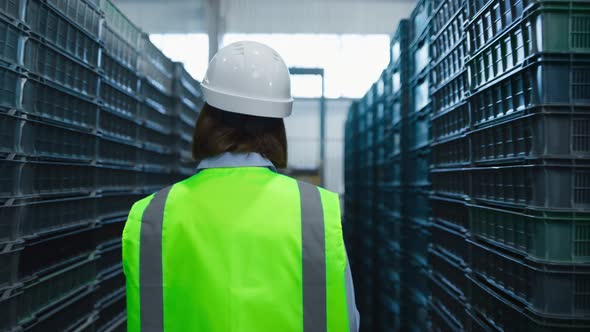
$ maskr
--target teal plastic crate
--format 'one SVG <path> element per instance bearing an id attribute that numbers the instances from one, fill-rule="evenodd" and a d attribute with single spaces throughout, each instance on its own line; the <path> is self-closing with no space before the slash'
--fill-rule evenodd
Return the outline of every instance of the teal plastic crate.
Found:
<path id="1" fill-rule="evenodd" d="M 114 5 L 111 0 L 100 0 L 100 7 L 105 16 L 106 24 L 114 33 L 122 38 L 126 43 L 130 45 L 132 49 L 138 49 L 141 35 L 141 30 Z"/>

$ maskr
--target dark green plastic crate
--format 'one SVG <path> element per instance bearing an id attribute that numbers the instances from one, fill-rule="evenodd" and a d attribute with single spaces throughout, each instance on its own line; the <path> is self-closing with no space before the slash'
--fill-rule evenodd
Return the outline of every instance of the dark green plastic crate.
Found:
<path id="1" fill-rule="evenodd" d="M 114 5 L 111 0 L 100 0 L 100 7 L 105 15 L 105 22 L 109 29 L 121 38 L 134 49 L 138 49 L 141 34 L 141 30 Z"/>
<path id="2" fill-rule="evenodd" d="M 436 88 L 431 91 L 432 109 L 434 113 L 440 114 L 453 109 L 457 106 L 465 102 L 469 90 L 468 85 L 469 84 L 468 79 L 467 72 L 459 68 L 460 71 L 447 76 L 447 75 L 443 73 L 444 76 L 443 83 L 439 84 Z M 434 74 L 437 71 L 433 71 Z M 438 70 L 439 68 L 434 69 Z M 434 77 L 433 73 L 432 77 Z"/>
<path id="3" fill-rule="evenodd" d="M 410 38 L 411 42 L 414 42 L 424 34 L 428 32 L 429 28 L 430 21 L 433 9 L 433 0 L 421 0 L 417 2 L 410 16 Z"/>
<path id="4" fill-rule="evenodd" d="M 567 210 L 571 209 L 584 210 L 590 208 L 590 168 L 586 166 L 575 166 L 552 164 L 546 165 L 535 165 L 500 167 L 472 168 L 470 174 L 473 185 L 472 197 L 480 201 L 509 206 L 547 208 Z"/>
<path id="5" fill-rule="evenodd" d="M 136 120 L 122 115 L 121 113 L 112 111 L 108 108 L 104 108 L 100 110 L 99 121 L 99 125 L 97 129 L 99 133 L 105 136 L 113 138 L 130 143 L 134 143 L 137 142 L 139 134 L 139 125 Z"/>
<path id="6" fill-rule="evenodd" d="M 139 79 L 136 71 L 127 64 L 119 60 L 113 56 L 105 52 L 101 56 L 101 68 L 104 74 L 101 80 L 106 80 L 113 84 L 122 90 L 133 94 L 137 94 L 139 89 Z"/>
<path id="7" fill-rule="evenodd" d="M 140 106 L 140 103 L 135 94 L 121 89 L 107 81 L 101 81 L 100 88 L 100 101 L 103 107 L 107 109 L 111 112 L 117 114 L 121 117 L 127 118 L 131 120 L 137 121 L 138 114 Z"/>
<path id="8" fill-rule="evenodd" d="M 98 140 L 97 161 L 102 164 L 123 166 L 130 167 L 137 165 L 140 153 L 138 145 L 121 140 L 106 137 L 102 137 Z"/>
<path id="9" fill-rule="evenodd" d="M 571 0 L 508 0 L 504 1 L 496 0 L 468 0 L 470 22 L 465 26 L 469 36 L 470 53 L 474 55 L 485 48 L 493 49 L 502 42 L 504 51 L 508 51 L 512 48 L 520 54 L 512 54 L 517 62 L 529 55 L 540 52 L 559 53 L 590 53 L 589 26 L 590 20 L 589 16 L 590 6 L 587 1 Z M 475 8 L 486 7 L 480 11 Z"/>
<path id="10" fill-rule="evenodd" d="M 590 286 L 590 265 L 540 263 L 506 253 L 498 249 L 469 241 L 470 247 L 470 266 L 474 274 L 481 278 L 491 285 L 507 298 L 511 298 L 520 303 L 530 311 L 538 315 L 553 316 L 559 316 L 572 319 L 588 319 L 590 310 L 590 294 L 586 291 Z"/>
<path id="11" fill-rule="evenodd" d="M 25 80 L 22 93 L 22 110 L 31 116 L 42 119 L 42 121 L 88 132 L 94 130 L 97 125 L 97 119 L 99 106 L 97 102 L 81 94 L 75 92 L 69 89 L 45 83 L 40 80 L 30 78 Z"/>
<path id="12" fill-rule="evenodd" d="M 454 168 L 446 169 L 439 168 L 431 170 L 432 190 L 436 195 L 462 199 L 467 198 L 471 193 L 471 186 L 469 168 Z"/>
<path id="13" fill-rule="evenodd" d="M 473 94 L 468 98 L 471 113 L 473 126 L 478 127 L 486 126 L 495 122 L 536 112 L 587 113 L 589 110 L 590 94 L 587 87 L 590 83 L 590 62 L 584 60 L 566 59 L 559 57 L 544 57 L 500 81 L 488 86 Z"/>
<path id="14" fill-rule="evenodd" d="M 435 167 L 462 167 L 467 166 L 471 163 L 470 142 L 469 137 L 461 136 L 452 138 L 443 141 L 439 141 L 432 144 L 432 165 Z"/>
<path id="15" fill-rule="evenodd" d="M 450 253 L 443 248 L 434 246 L 437 242 L 433 241 L 433 245 L 428 252 L 428 260 L 431 270 L 431 277 L 437 276 L 436 277 L 448 290 L 452 292 L 454 296 L 462 302 L 467 303 L 468 289 L 466 284 L 467 280 L 466 277 L 470 272 L 466 263 L 455 255 Z"/>
<path id="16" fill-rule="evenodd" d="M 17 19 L 19 18 L 20 0 L 0 0 L 0 12 L 5 15 L 9 16 L 10 18 Z"/>
<path id="17" fill-rule="evenodd" d="M 0 65 L 0 108 L 1 106 L 0 113 L 4 113 L 10 110 L 21 108 L 22 92 L 22 84 L 25 80 L 25 75 L 22 74 L 16 71 Z"/>
<path id="18" fill-rule="evenodd" d="M 29 38 L 25 44 L 23 66 L 31 73 L 39 77 L 50 81 L 58 85 L 68 88 L 92 98 L 97 97 L 99 77 L 98 72 L 93 68 L 89 67 L 72 57 L 63 53 L 52 46 L 36 39 Z"/>
<path id="19" fill-rule="evenodd" d="M 520 161 L 532 158 L 590 158 L 590 114 L 575 115 L 571 114 L 533 114 L 517 118 L 511 121 L 488 127 L 471 132 L 469 136 L 472 151 L 471 155 L 475 163 L 495 163 Z"/>
<path id="20" fill-rule="evenodd" d="M 29 162 L 6 160 L 0 160 L 0 168 L 2 171 L 2 176 L 0 176 L 0 198 L 6 198 L 29 197 L 33 196 L 46 197 L 64 195 L 68 195 L 72 196 L 89 194 L 94 190 L 93 167 L 88 165 L 67 163 L 33 162 Z"/>
<path id="21" fill-rule="evenodd" d="M 430 137 L 431 123 L 429 115 L 425 113 L 418 114 L 413 114 L 407 121 L 408 130 L 407 131 L 408 135 L 405 139 L 407 149 L 411 150 L 424 149 L 428 149 L 430 142 Z"/>
<path id="22" fill-rule="evenodd" d="M 504 330 L 550 332 L 570 332 L 587 331 L 590 326 L 590 321 L 586 319 L 573 319 L 566 317 L 545 316 L 537 315 L 510 301 L 480 282 L 469 278 L 470 296 L 470 302 L 474 317 L 490 327 L 492 331 Z"/>
<path id="23" fill-rule="evenodd" d="M 411 108 L 409 113 L 412 114 L 416 113 L 429 112 L 427 109 L 431 102 L 430 85 L 428 76 L 423 76 L 412 82 L 410 88 L 410 98 Z"/>
<path id="24" fill-rule="evenodd" d="M 390 48 L 390 67 L 400 66 L 404 66 L 403 62 L 407 62 L 407 51 L 409 44 L 409 20 L 405 19 L 400 20 L 396 30 L 391 39 Z"/>
<path id="25" fill-rule="evenodd" d="M 93 285 L 96 275 L 96 257 L 90 256 L 87 260 L 81 261 L 42 278 L 32 280 L 21 287 L 15 289 L 0 301 L 0 306 L 5 308 L 1 311 L 12 313 L 3 317 L 0 321 L 0 328 L 4 328 L 16 327 L 17 324 L 31 323 L 36 317 L 34 315 L 57 305 L 61 301 L 74 296 L 79 291 Z"/>
<path id="26" fill-rule="evenodd" d="M 431 65 L 431 51 L 430 38 L 425 37 L 420 39 L 418 43 L 414 44 L 410 47 L 410 77 L 416 77 L 424 75 L 430 69 Z"/>
<path id="27" fill-rule="evenodd" d="M 134 203 L 154 192 L 135 192 L 128 192 L 108 194 L 103 194 L 97 197 L 96 211 L 98 220 L 110 220 L 119 218 L 120 219 L 125 219 Z"/>
<path id="28" fill-rule="evenodd" d="M 463 102 L 443 112 L 435 112 L 431 117 L 432 138 L 434 142 L 441 140 L 462 135 L 471 129 L 471 117 L 468 103 Z"/>
<path id="29" fill-rule="evenodd" d="M 483 167 L 464 169 L 436 169 L 431 172 L 433 190 L 437 193 L 447 196 L 464 198 L 470 196 L 473 200 L 499 206 L 533 208 L 543 208 L 561 210 L 584 210 L 590 206 L 589 180 L 590 174 L 588 166 L 566 163 L 561 164 L 557 163 L 549 163 L 494 167 Z"/>
<path id="30" fill-rule="evenodd" d="M 112 58 L 115 59 L 132 70 L 137 72 L 139 57 L 139 52 L 137 46 L 134 46 L 125 41 L 121 36 L 111 29 L 108 25 L 104 25 L 103 29 L 102 38 L 101 38 L 104 43 L 104 48 L 103 53 Z"/>
<path id="31" fill-rule="evenodd" d="M 55 46 L 73 56 L 77 59 L 93 67 L 98 67 L 99 51 L 100 45 L 98 41 L 98 35 L 92 36 L 74 21 L 58 12 L 53 6 L 42 0 L 26 0 L 25 22 L 31 30 L 31 32 L 42 39 L 51 43 Z M 86 23 L 86 20 L 94 20 L 89 16 L 79 23 Z M 85 9 L 79 8 L 87 13 L 93 12 L 93 11 L 86 12 Z M 84 1 L 78 1 L 83 5 Z M 98 13 L 94 12 L 97 17 Z"/>
<path id="32" fill-rule="evenodd" d="M 461 232 L 466 232 L 470 226 L 469 221 L 470 219 L 468 207 L 465 201 L 459 200 L 455 200 L 432 195 L 430 198 L 430 202 L 432 209 L 432 219 L 435 221 L 440 221 L 446 224 L 452 225 L 452 228 Z"/>
<path id="33" fill-rule="evenodd" d="M 466 18 L 466 12 L 463 0 L 436 0 L 433 4 L 433 11 L 432 18 L 430 25 L 432 37 L 435 41 L 434 44 L 438 44 L 438 52 L 432 53 L 435 58 L 439 56 L 459 41 L 464 34 L 463 26 Z"/>
<path id="34" fill-rule="evenodd" d="M 445 254 L 445 256 L 457 266 L 466 267 L 469 261 L 469 248 L 467 244 L 468 235 L 463 231 L 454 227 L 454 225 L 438 220 L 431 224 L 430 228 L 432 249 L 436 249 L 437 251 Z"/>
<path id="35" fill-rule="evenodd" d="M 38 199 L 40 198 L 16 200 L 13 204 L 0 207 L 0 244 L 17 241 L 23 238 L 32 239 L 39 236 L 43 236 L 56 231 L 63 231 L 70 228 L 74 228 L 92 224 L 96 220 L 95 207 L 95 197 L 84 196 L 82 197 L 51 199 Z"/>
<path id="36" fill-rule="evenodd" d="M 475 205 L 469 205 L 471 233 L 479 239 L 508 249 L 537 260 L 543 261 L 567 263 L 590 263 L 590 214 L 581 212 L 564 213 L 540 210 L 518 211 Z"/>
<path id="37" fill-rule="evenodd" d="M 124 289 L 107 302 L 103 303 L 103 306 L 99 307 L 98 319 L 96 323 L 97 331 L 110 330 L 118 325 L 121 320 L 125 316 L 126 308 L 126 299 Z"/>
<path id="38" fill-rule="evenodd" d="M 47 311 L 36 316 L 35 319 L 29 322 L 25 326 L 25 331 L 30 332 L 63 331 L 87 331 L 92 328 L 92 324 L 96 318 L 94 308 L 94 296 L 92 286 L 84 290 L 52 307 Z"/>
<path id="39" fill-rule="evenodd" d="M 90 133 L 47 123 L 43 121 L 35 121 L 23 119 L 20 135 L 20 143 L 13 151 L 21 154 L 43 160 L 62 160 L 75 162 L 86 163 L 93 161 L 96 157 L 96 145 L 97 137 Z"/>
<path id="40" fill-rule="evenodd" d="M 96 5 L 91 2 L 93 1 L 81 0 L 45 0 L 64 16 L 79 26 L 90 34 L 97 41 L 99 37 L 102 15 Z"/>
<path id="41" fill-rule="evenodd" d="M 0 15 L 0 63 L 5 66 L 12 67 L 16 64 L 21 64 L 20 57 L 22 53 L 24 39 L 29 35 L 21 28 L 5 20 Z M 1 2 L 0 6 L 2 6 Z"/>
<path id="42" fill-rule="evenodd" d="M 463 295 L 456 292 L 453 288 L 448 286 L 446 283 L 438 278 L 434 272 L 430 275 L 431 303 L 433 324 L 432 331 L 469 331 L 469 319 L 467 314 L 466 299 Z"/>

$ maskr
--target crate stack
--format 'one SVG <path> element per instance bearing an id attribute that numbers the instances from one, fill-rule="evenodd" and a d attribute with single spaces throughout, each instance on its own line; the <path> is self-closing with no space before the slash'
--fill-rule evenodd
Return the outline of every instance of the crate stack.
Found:
<path id="1" fill-rule="evenodd" d="M 350 180 L 346 182 L 345 207 L 343 222 L 343 230 L 351 267 L 355 272 L 355 276 L 361 275 L 365 277 L 355 279 L 355 290 L 358 308 L 362 312 L 374 312 L 376 304 L 375 294 L 378 290 L 375 276 L 377 272 L 375 246 L 375 232 L 374 222 L 377 218 L 375 201 L 377 193 L 375 185 L 376 157 L 375 131 L 377 127 L 375 123 L 375 93 L 378 84 L 374 84 L 362 99 L 351 104 L 346 122 L 345 143 L 345 174 Z M 377 323 L 375 317 L 367 315 L 366 319 L 361 320 L 361 329 L 369 331 L 373 330 Z"/>
<path id="2" fill-rule="evenodd" d="M 360 273 L 366 276 L 358 281 L 359 295 L 358 300 L 359 310 L 367 312 L 375 312 L 376 272 L 378 268 L 375 263 L 376 258 L 375 227 L 376 212 L 375 207 L 376 198 L 375 175 L 375 152 L 376 148 L 375 141 L 375 99 L 376 83 L 360 101 L 358 107 L 359 163 L 358 171 L 359 175 L 358 191 L 359 203 L 357 231 L 360 236 L 356 256 L 358 260 L 356 266 Z M 374 317 L 370 316 L 361 323 L 365 330 L 373 330 L 376 323 Z"/>
<path id="3" fill-rule="evenodd" d="M 97 221 L 113 210 L 95 208 L 101 198 L 93 194 L 99 171 L 95 166 L 98 137 L 96 131 L 99 109 L 98 96 L 100 52 L 100 28 L 102 14 L 95 3 L 86 1 L 29 0 L 3 3 L 0 14 L 0 72 L 2 89 L 0 115 L 1 149 L 0 214 L 0 305 L 1 309 L 0 330 L 47 331 L 64 331 L 91 325 L 98 317 L 95 304 L 96 277 L 102 255 L 97 249 L 96 235 L 101 226 Z"/>
<path id="4" fill-rule="evenodd" d="M 374 261 L 375 266 L 373 278 L 373 299 L 375 311 L 375 318 L 374 325 L 376 329 L 382 330 L 390 323 L 388 311 L 393 311 L 396 316 L 398 311 L 396 307 L 395 296 L 389 297 L 389 292 L 384 292 L 384 287 L 388 287 L 388 290 L 395 291 L 397 285 L 387 282 L 390 278 L 396 281 L 395 274 L 389 274 L 390 270 L 382 269 L 385 264 L 394 263 L 397 246 L 391 240 L 387 233 L 391 230 L 388 220 L 389 212 L 384 206 L 390 193 L 393 180 L 391 176 L 394 165 L 391 160 L 392 143 L 389 137 L 392 129 L 391 125 L 392 117 L 391 107 L 385 107 L 390 94 L 385 93 L 391 91 L 391 72 L 385 69 L 374 86 L 374 101 L 372 108 L 374 115 L 374 171 L 375 175 L 373 211 L 374 215 L 373 223 Z M 383 243 L 391 244 L 390 248 Z M 384 244 L 379 246 L 376 244 Z"/>
<path id="5" fill-rule="evenodd" d="M 431 199 L 431 243 L 428 254 L 428 260 L 431 267 L 430 279 L 432 331 L 468 331 L 472 326 L 467 314 L 468 300 L 467 276 L 469 272 L 468 263 L 469 259 L 467 243 L 469 223 L 468 209 L 463 196 L 446 195 L 440 192 L 438 181 L 440 177 L 464 167 L 469 163 L 469 144 L 465 138 L 470 127 L 469 118 L 469 110 L 466 98 L 468 91 L 467 67 L 464 62 L 467 55 L 467 42 L 464 27 L 466 12 L 464 0 L 439 0 L 435 4 L 431 26 L 432 38 L 431 51 L 432 59 L 431 84 L 432 114 L 431 118 L 432 150 L 431 171 L 434 190 Z"/>
<path id="6" fill-rule="evenodd" d="M 402 286 L 402 330 L 419 331 L 427 330 L 429 322 L 428 313 L 428 298 L 429 300 L 427 249 L 430 236 L 429 229 L 429 205 L 428 198 L 430 187 L 429 173 L 430 147 L 430 115 L 432 108 L 430 94 L 430 72 L 431 68 L 430 51 L 430 39 L 431 35 L 429 27 L 433 4 L 431 0 L 421 0 L 417 5 L 410 17 L 409 60 L 409 85 L 410 105 L 407 117 L 407 136 L 404 143 L 407 152 L 404 157 L 404 179 L 402 237 Z"/>
<path id="7" fill-rule="evenodd" d="M 160 128 L 161 121 L 141 106 L 148 103 L 152 108 L 157 95 L 146 88 L 145 81 L 158 81 L 148 65 L 139 63 L 142 48 L 140 31 L 107 0 L 23 0 L 0 3 L 0 194 L 0 330 L 19 331 L 109 331 L 125 329 L 125 293 L 121 262 L 121 234 L 125 219 L 133 203 L 180 177 L 178 169 L 174 168 L 179 149 L 172 138 L 175 120 L 171 119 L 167 131 Z M 170 101 L 157 110 L 159 114 L 174 114 L 177 97 L 172 97 L 172 79 L 165 90 Z M 196 113 L 200 98 L 197 93 L 191 110 Z M 199 85 L 193 80 L 188 83 L 194 87 Z"/>
<path id="8" fill-rule="evenodd" d="M 143 168 L 154 175 L 158 174 L 164 177 L 171 174 L 175 165 L 174 150 L 175 105 L 173 93 L 174 79 L 174 63 L 159 50 L 149 39 L 148 35 L 142 34 L 140 38 L 139 61 L 140 91 L 140 102 L 139 117 L 141 124 L 139 138 L 141 145 L 138 159 Z M 169 182 L 169 177 L 161 180 Z"/>
<path id="9" fill-rule="evenodd" d="M 348 250 L 348 258 L 352 268 L 356 270 L 357 259 L 356 254 L 359 240 L 359 236 L 356 228 L 358 220 L 358 203 L 359 199 L 358 192 L 359 166 L 359 145 L 358 139 L 359 135 L 358 130 L 358 112 L 359 102 L 353 102 L 350 106 L 345 124 L 345 139 L 344 166 L 345 178 L 350 179 L 345 182 L 344 210 L 343 217 L 343 235 L 346 246 Z"/>
<path id="10" fill-rule="evenodd" d="M 192 157 L 192 144 L 193 130 L 200 111 L 203 105 L 203 100 L 199 82 L 192 78 L 181 63 L 174 63 L 175 71 L 173 91 L 174 95 L 174 114 L 175 120 L 174 124 L 173 137 L 175 149 L 174 163 L 173 166 L 174 180 L 177 181 L 188 177 L 195 173 L 196 165 Z"/>
<path id="11" fill-rule="evenodd" d="M 141 146 L 140 139 L 139 102 L 139 78 L 137 72 L 138 65 L 140 29 L 119 11 L 110 0 L 100 0 L 100 7 L 104 14 L 101 39 L 103 43 L 101 58 L 101 67 L 102 73 L 99 90 L 100 111 L 97 131 L 100 135 L 97 156 L 97 161 L 102 173 L 96 176 L 112 179 L 107 183 L 101 183 L 97 190 L 108 205 L 119 201 L 122 213 L 110 216 L 101 222 L 102 228 L 97 235 L 101 257 L 100 266 L 97 278 L 99 289 L 96 296 L 96 306 L 100 314 L 99 319 L 95 324 L 98 330 L 105 329 L 112 324 L 123 328 L 125 320 L 125 285 L 121 262 L 121 236 L 125 218 L 125 212 L 137 198 L 157 188 L 140 188 L 144 173 L 138 159 Z"/>
<path id="12" fill-rule="evenodd" d="M 372 119 L 389 123 L 387 85 L 383 117 L 378 107 L 369 112 L 373 103 L 377 82 L 359 104 L 359 177 L 364 186 L 355 194 L 360 205 L 355 218 L 355 236 L 372 244 L 353 248 L 352 256 L 378 266 L 370 270 L 361 267 L 354 272 L 363 294 L 369 289 L 380 307 L 379 313 L 365 309 L 374 325 L 364 326 L 365 330 L 396 330 L 396 325 L 387 325 L 384 300 L 387 282 L 382 277 L 376 281 L 378 288 L 367 288 L 365 284 L 375 282 L 373 272 L 398 268 L 394 261 L 383 259 L 391 243 L 389 234 L 398 232 L 395 223 L 387 226 L 385 210 L 397 210 L 398 198 L 383 185 L 397 174 L 395 167 L 386 167 L 378 142 L 401 142 L 402 167 L 401 248 L 401 330 L 466 331 L 514 330 L 519 331 L 578 331 L 590 329 L 590 120 L 590 2 L 578 0 L 421 0 L 410 17 L 409 60 L 409 105 L 405 122 L 402 108 L 401 141 L 396 131 L 365 124 Z M 388 74 L 395 87 L 395 75 L 390 66 Z M 376 199 L 378 209 L 371 208 L 368 199 Z M 377 138 L 374 149 L 363 148 L 373 144 L 371 133 Z"/>
<path id="13" fill-rule="evenodd" d="M 405 151 L 403 140 L 406 127 L 408 104 L 408 88 L 407 84 L 408 66 L 408 20 L 402 20 L 396 32 L 391 39 L 391 58 L 390 63 L 382 75 L 378 83 L 383 82 L 384 94 L 376 109 L 379 126 L 377 133 L 377 157 L 376 208 L 377 218 L 375 222 L 376 232 L 377 276 L 375 296 L 377 309 L 376 313 L 377 325 L 376 331 L 398 331 L 401 326 L 400 318 L 401 284 L 401 226 L 402 222 L 403 158 Z"/>
<path id="14" fill-rule="evenodd" d="M 363 161 L 360 157 L 363 144 L 360 127 L 361 119 L 360 111 L 362 101 L 355 101 L 350 106 L 346 122 L 345 139 L 345 157 L 344 172 L 347 179 L 345 186 L 343 224 L 343 234 L 350 266 L 351 270 L 355 271 L 353 276 L 355 281 L 355 293 L 359 310 L 364 310 L 366 303 L 371 301 L 370 296 L 366 294 L 370 289 L 370 285 L 356 277 L 360 273 L 364 273 L 365 263 L 363 234 L 367 229 L 362 214 L 362 206 L 365 205 L 361 200 L 361 187 L 364 180 L 362 176 L 362 166 Z M 363 328 L 367 326 L 367 322 L 361 322 Z"/>
<path id="15" fill-rule="evenodd" d="M 473 316 L 492 328 L 534 331 L 574 331 L 590 329 L 590 204 L 590 3 L 583 1 L 507 0 L 471 1 L 467 2 L 467 29 L 469 54 L 467 65 L 470 76 L 470 90 L 468 101 L 471 113 L 471 130 L 464 139 L 470 147 L 470 165 L 439 180 L 439 189 L 450 194 L 469 197 L 470 231 L 473 237 L 468 241 L 470 257 L 469 297 Z"/>

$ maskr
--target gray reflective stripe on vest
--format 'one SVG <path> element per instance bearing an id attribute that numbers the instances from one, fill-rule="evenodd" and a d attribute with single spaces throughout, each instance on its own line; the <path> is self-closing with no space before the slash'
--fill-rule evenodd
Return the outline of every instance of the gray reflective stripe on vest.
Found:
<path id="1" fill-rule="evenodd" d="M 326 270 L 325 249 L 324 220 L 323 209 L 319 189 L 312 185 L 298 181 L 300 194 L 301 210 L 302 240 L 302 256 L 303 262 L 302 266 L 303 286 L 303 322 L 304 332 L 323 332 L 327 330 Z"/>
<path id="2" fill-rule="evenodd" d="M 349 319 L 349 332 L 355 332 L 359 330 L 359 321 L 358 312 L 356 307 L 353 284 L 352 275 L 349 262 L 347 257 L 346 271 L 345 269 L 345 276 L 347 291 L 347 311 Z"/>
<path id="3" fill-rule="evenodd" d="M 162 234 L 165 203 L 171 187 L 167 187 L 158 192 L 151 201 L 143 213 L 140 234 L 140 312 L 141 332 L 156 331 L 163 331 L 164 327 L 163 310 L 163 294 L 162 247 Z"/>

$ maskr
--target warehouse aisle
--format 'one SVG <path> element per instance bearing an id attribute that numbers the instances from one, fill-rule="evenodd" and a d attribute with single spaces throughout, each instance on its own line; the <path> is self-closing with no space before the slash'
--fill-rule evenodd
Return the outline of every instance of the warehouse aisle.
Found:
<path id="1" fill-rule="evenodd" d="M 416 0 L 410 5 L 378 0 L 285 1 L 286 17 L 327 17 L 325 22 L 284 22 L 237 16 L 240 11 L 278 14 L 284 8 L 265 0 L 220 0 L 230 5 L 215 8 L 233 29 L 230 37 L 259 37 L 296 50 L 309 41 L 311 50 L 303 49 L 297 68 L 329 53 L 342 55 L 340 67 L 322 68 L 332 97 L 343 94 L 334 104 L 348 106 L 355 86 L 338 86 L 334 81 L 367 77 L 368 63 L 377 61 L 361 44 L 378 51 L 381 25 L 391 26 L 389 51 L 389 63 L 363 97 L 351 103 L 345 128 L 343 230 L 355 284 L 363 332 L 426 331 L 516 331 L 567 332 L 590 331 L 590 0 Z M 126 330 L 126 291 L 121 259 L 121 233 L 129 210 L 135 201 L 195 173 L 191 147 L 193 128 L 203 103 L 199 84 L 182 64 L 171 60 L 110 0 L 0 0 L 0 331 L 19 332 L 74 331 L 105 332 Z M 329 144 L 336 116 L 326 116 L 326 143 L 313 135 L 315 110 L 308 106 L 290 133 L 303 164 L 317 174 L 315 153 L 324 142 L 328 150 L 340 144 Z M 195 11 L 195 19 L 205 19 L 207 0 L 164 2 Z M 143 14 L 143 7 L 162 8 L 155 1 L 137 0 L 117 3 Z M 359 67 L 336 75 L 333 68 L 347 67 L 358 57 Z M 367 26 L 389 9 L 390 21 Z M 339 6 L 332 14 L 309 12 Z M 192 22 L 185 24 L 193 29 L 208 25 Z M 315 105 L 321 99 L 307 98 L 306 103 Z M 350 31 L 349 26 L 363 27 L 363 31 Z M 226 6 L 235 12 L 220 13 Z M 224 31 L 215 31 L 221 41 Z"/>

